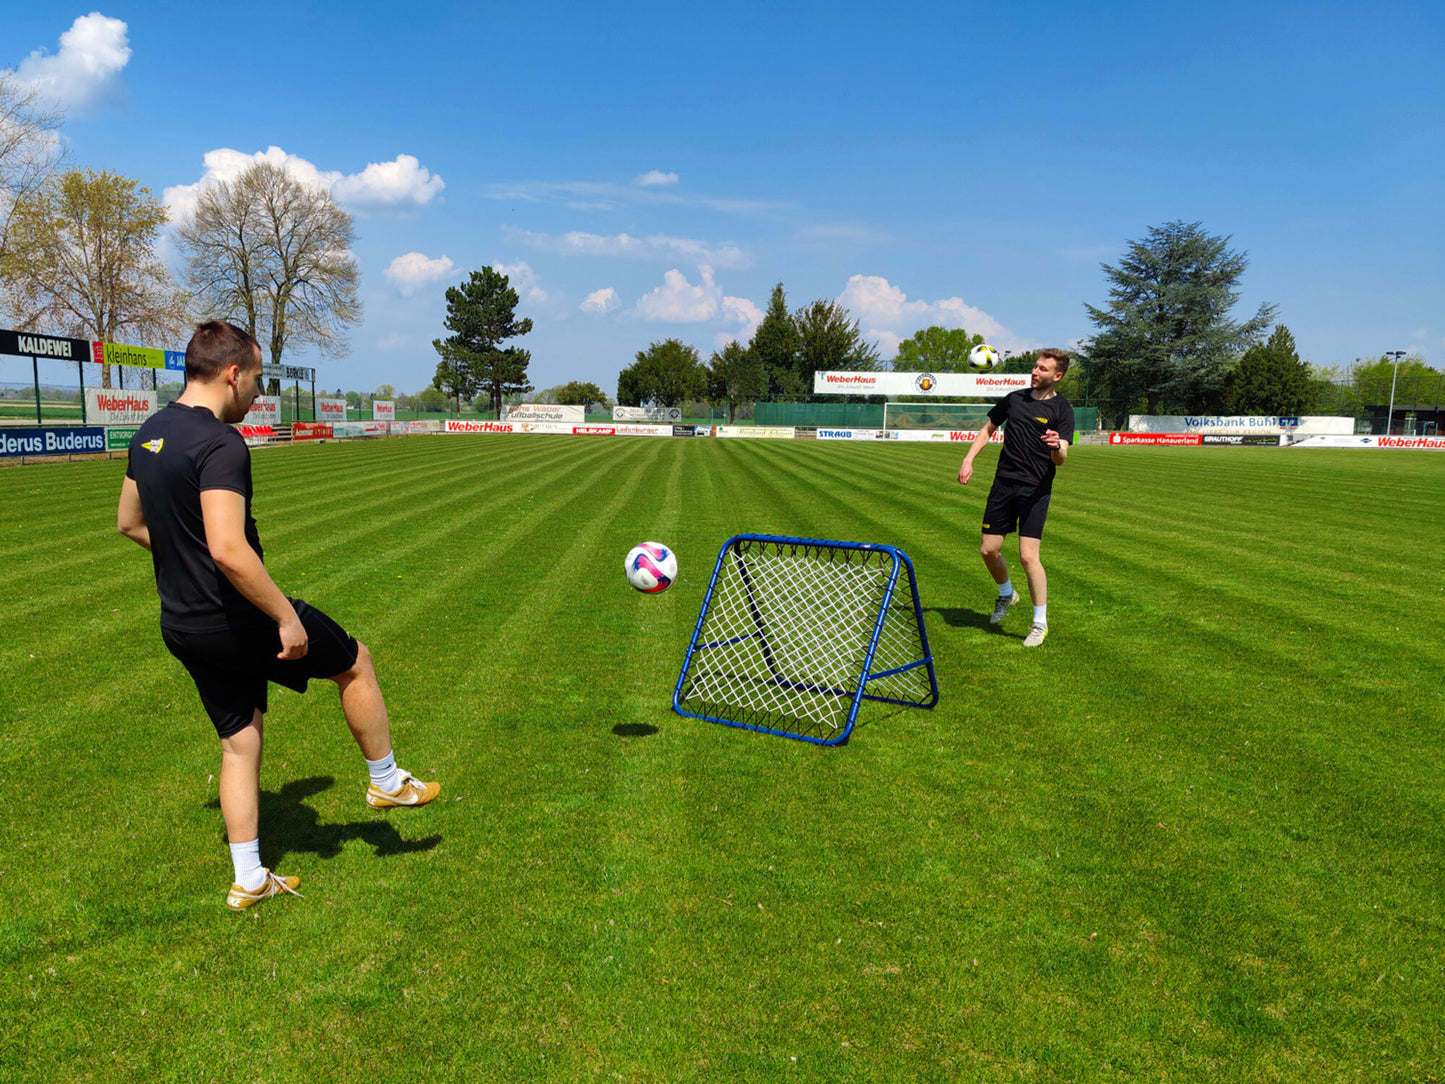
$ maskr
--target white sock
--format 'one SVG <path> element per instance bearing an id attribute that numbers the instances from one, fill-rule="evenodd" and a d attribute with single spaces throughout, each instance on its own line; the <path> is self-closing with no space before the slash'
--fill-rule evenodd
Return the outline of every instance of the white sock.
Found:
<path id="1" fill-rule="evenodd" d="M 401 785 L 402 775 L 396 764 L 393 750 L 383 758 L 375 761 L 367 760 L 372 785 L 383 792 L 392 793 Z"/>
<path id="2" fill-rule="evenodd" d="M 266 872 L 259 859 L 259 838 L 246 842 L 229 844 L 235 873 L 234 880 L 236 884 L 249 891 L 254 891 L 264 885 Z"/>
<path id="3" fill-rule="evenodd" d="M 1034 605 L 1034 612 L 1033 623 L 1047 626 L 1047 609 L 1046 605 Z"/>
<path id="4" fill-rule="evenodd" d="M 1013 592 L 1013 588 L 1010 580 L 1006 580 L 1003 584 L 998 585 L 998 589 L 999 597 L 1004 598 L 1008 598 L 1012 596 Z"/>

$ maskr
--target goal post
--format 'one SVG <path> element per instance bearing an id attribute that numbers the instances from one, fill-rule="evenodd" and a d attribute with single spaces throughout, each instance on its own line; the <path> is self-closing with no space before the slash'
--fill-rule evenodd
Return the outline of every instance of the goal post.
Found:
<path id="1" fill-rule="evenodd" d="M 672 698 L 677 714 L 823 745 L 839 745 L 850 736 L 863 700 L 932 709 L 940 698 L 912 563 L 906 554 L 893 546 L 743 533 L 725 541 L 718 556 Z"/>
<path id="2" fill-rule="evenodd" d="M 940 430 L 953 429 L 974 430 L 981 429 L 993 404 L 934 402 L 901 402 L 889 401 L 884 404 L 883 429 L 909 429 Z"/>

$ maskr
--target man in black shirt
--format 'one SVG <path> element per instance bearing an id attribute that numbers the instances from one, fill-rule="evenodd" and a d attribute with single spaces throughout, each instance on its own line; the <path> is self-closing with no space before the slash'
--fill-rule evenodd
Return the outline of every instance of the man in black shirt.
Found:
<path id="1" fill-rule="evenodd" d="M 310 679 L 327 679 L 338 685 L 343 713 L 372 774 L 366 803 L 379 809 L 427 804 L 439 794 L 439 784 L 421 782 L 395 765 L 387 711 L 369 651 L 324 613 L 281 592 L 268 573 L 251 507 L 252 489 L 249 449 L 232 424 L 243 420 L 255 398 L 262 373 L 261 348 L 251 336 L 227 323 L 213 320 L 198 327 L 186 351 L 187 386 L 179 399 L 145 421 L 132 440 L 117 516 L 119 531 L 151 552 L 161 606 L 161 631 L 166 646 L 190 673 L 221 741 L 220 802 L 236 874 L 226 901 L 231 910 L 243 910 L 282 891 L 298 896 L 299 877 L 280 877 L 259 864 L 259 777 L 269 681 L 304 692 Z"/>
<path id="2" fill-rule="evenodd" d="M 1034 607 L 1033 624 L 1022 645 L 1029 648 L 1041 645 L 1048 633 L 1046 576 L 1038 554 L 1056 469 L 1064 463 L 1075 430 L 1072 406 L 1055 390 L 1069 367 L 1069 355 L 1060 349 L 1041 350 L 1031 376 L 1031 387 L 1010 393 L 995 404 L 961 465 L 958 476 L 960 484 L 968 484 L 972 476 L 974 460 L 1001 424 L 1004 430 L 1003 446 L 983 517 L 981 556 L 998 586 L 998 596 L 990 621 L 997 625 L 1021 597 L 1012 587 L 1002 548 L 1004 537 L 1018 526 L 1019 548 Z"/>

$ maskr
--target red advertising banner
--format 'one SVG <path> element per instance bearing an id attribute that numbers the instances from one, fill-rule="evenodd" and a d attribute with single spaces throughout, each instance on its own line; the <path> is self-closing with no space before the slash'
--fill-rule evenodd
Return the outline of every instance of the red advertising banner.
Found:
<path id="1" fill-rule="evenodd" d="M 1156 434 L 1111 432 L 1109 439 L 1110 445 L 1179 445 L 1196 446 L 1201 444 L 1202 438 L 1200 434 Z"/>
<path id="2" fill-rule="evenodd" d="M 295 422 L 292 427 L 292 441 L 324 439 L 333 439 L 333 427 L 331 423 L 309 422 Z"/>

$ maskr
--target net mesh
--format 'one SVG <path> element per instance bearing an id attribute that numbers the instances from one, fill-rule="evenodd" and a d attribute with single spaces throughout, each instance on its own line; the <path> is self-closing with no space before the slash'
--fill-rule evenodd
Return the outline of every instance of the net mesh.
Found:
<path id="1" fill-rule="evenodd" d="M 892 429 L 979 429 L 984 424 L 992 404 L 926 402 L 928 403 L 890 402 L 885 404 L 884 427 Z"/>
<path id="2" fill-rule="evenodd" d="M 865 697 L 923 706 L 935 696 L 913 599 L 912 570 L 889 551 L 851 545 L 789 540 L 738 539 L 727 546 L 680 685 L 679 703 L 688 713 L 824 740 L 837 735 L 852 721 L 854 699 L 862 682 Z M 883 619 L 871 666 L 865 674 L 866 655 L 896 563 L 900 571 Z"/>

